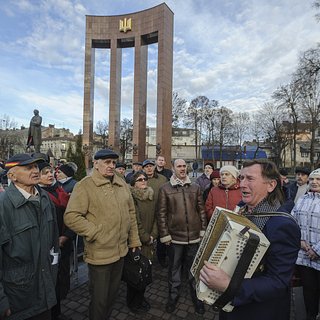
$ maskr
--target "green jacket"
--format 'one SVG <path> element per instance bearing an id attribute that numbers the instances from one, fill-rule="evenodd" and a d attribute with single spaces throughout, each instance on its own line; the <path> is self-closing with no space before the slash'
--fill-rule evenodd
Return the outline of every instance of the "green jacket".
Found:
<path id="1" fill-rule="evenodd" d="M 110 264 L 117 261 L 128 253 L 128 242 L 130 248 L 141 246 L 138 233 L 134 203 L 128 186 L 124 180 L 115 174 L 112 182 L 104 177 L 94 168 L 92 175 L 84 178 L 77 183 L 72 193 L 65 212 L 64 217 L 65 224 L 72 230 L 84 238 L 84 259 L 87 263 L 95 265 L 101 265 Z"/>
<path id="2" fill-rule="evenodd" d="M 154 247 L 153 243 L 150 243 L 150 237 L 151 235 L 155 241 L 158 235 L 156 215 L 155 212 L 155 204 L 154 193 L 153 188 L 149 187 L 145 189 L 140 189 L 131 187 L 131 192 L 135 203 L 137 216 L 138 228 L 140 240 L 142 244 L 142 253 L 152 261 L 154 251 Z"/>
<path id="3" fill-rule="evenodd" d="M 55 288 L 58 264 L 52 265 L 52 257 L 49 252 L 53 247 L 55 252 L 59 253 L 58 238 L 58 230 L 56 218 L 55 209 L 46 192 L 38 188 L 40 195 L 40 202 L 35 204 L 26 199 L 12 183 L 0 196 L 0 243 L 1 247 L 0 254 L 0 314 L 10 307 L 12 314 L 9 319 L 15 320 L 25 319 L 34 316 L 52 308 L 56 303 Z"/>

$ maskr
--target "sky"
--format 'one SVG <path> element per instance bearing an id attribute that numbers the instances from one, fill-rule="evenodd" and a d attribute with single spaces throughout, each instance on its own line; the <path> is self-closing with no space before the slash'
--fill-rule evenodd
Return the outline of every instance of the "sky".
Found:
<path id="1" fill-rule="evenodd" d="M 170 0 L 165 2 L 174 14 L 173 90 L 177 91 L 180 97 L 190 101 L 200 95 L 204 95 L 237 112 L 247 112 L 252 113 L 262 108 L 263 104 L 270 100 L 272 93 L 279 85 L 286 84 L 290 81 L 292 73 L 296 70 L 299 56 L 306 50 L 316 47 L 320 38 L 320 23 L 315 18 L 316 10 L 312 5 L 314 0 Z M 164 2 L 153 0 L 0 0 L 0 128 L 3 124 L 2 119 L 8 116 L 17 123 L 18 127 L 23 125 L 28 127 L 35 108 L 39 110 L 43 120 L 43 125 L 54 124 L 57 128 L 65 127 L 76 133 L 82 129 L 84 72 L 85 15 L 112 15 L 127 14 L 151 8 Z M 95 72 L 94 122 L 108 120 L 110 50 L 96 49 Z M 133 48 L 123 50 L 122 90 L 121 101 L 121 118 L 132 119 L 133 93 Z M 148 106 L 147 125 L 155 126 L 156 108 L 157 44 L 152 44 L 148 50 Z"/>

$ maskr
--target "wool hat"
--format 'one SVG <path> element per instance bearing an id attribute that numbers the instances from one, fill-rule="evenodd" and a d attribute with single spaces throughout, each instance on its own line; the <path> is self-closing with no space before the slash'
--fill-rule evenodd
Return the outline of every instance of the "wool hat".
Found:
<path id="1" fill-rule="evenodd" d="M 108 149 L 103 149 L 98 151 L 97 151 L 94 157 L 95 160 L 104 159 L 117 159 L 119 158 L 118 154 L 113 151 L 114 150 Z"/>
<path id="2" fill-rule="evenodd" d="M 309 175 L 309 179 L 311 177 L 320 176 L 320 168 L 313 170 Z"/>
<path id="3" fill-rule="evenodd" d="M 45 168 L 48 167 L 52 168 L 50 164 L 51 163 L 49 163 L 45 161 L 38 164 L 38 166 L 40 171 Z"/>
<path id="4" fill-rule="evenodd" d="M 225 172 L 226 171 L 230 173 L 235 179 L 237 179 L 239 175 L 239 171 L 235 166 L 229 165 L 225 165 L 227 166 L 223 166 L 220 170 L 220 174 L 221 176 L 222 172 Z"/>
<path id="5" fill-rule="evenodd" d="M 215 169 L 215 171 L 214 169 L 210 176 L 210 180 L 214 179 L 215 178 L 220 178 L 220 174 L 219 169 Z"/>
<path id="6" fill-rule="evenodd" d="M 297 167 L 295 171 L 296 175 L 297 173 L 301 173 L 304 174 L 309 175 L 311 171 L 309 168 L 305 167 Z"/>
<path id="7" fill-rule="evenodd" d="M 280 168 L 279 171 L 280 175 L 285 176 L 289 175 L 288 174 L 288 170 L 285 168 Z"/>
<path id="8" fill-rule="evenodd" d="M 143 169 L 146 165 L 150 164 L 154 166 L 155 166 L 155 165 L 154 161 L 150 160 L 151 159 L 147 159 L 143 161 L 142 165 Z"/>
<path id="9" fill-rule="evenodd" d="M 126 169 L 127 167 L 128 166 L 124 163 L 117 163 L 116 166 L 116 168 L 122 168 Z"/>
<path id="10" fill-rule="evenodd" d="M 65 164 L 61 165 L 58 169 L 62 172 L 68 177 L 70 177 L 74 176 L 75 172 L 74 168 L 67 163 L 68 164 Z"/>
<path id="11" fill-rule="evenodd" d="M 214 164 L 211 162 L 206 163 L 204 165 L 204 169 L 205 167 L 206 166 L 210 166 L 214 171 Z"/>
<path id="12" fill-rule="evenodd" d="M 16 166 L 25 166 L 33 163 L 37 163 L 44 162 L 44 159 L 38 158 L 34 158 L 32 157 L 28 154 L 16 154 L 8 159 L 5 164 L 5 169 L 8 170 Z"/>

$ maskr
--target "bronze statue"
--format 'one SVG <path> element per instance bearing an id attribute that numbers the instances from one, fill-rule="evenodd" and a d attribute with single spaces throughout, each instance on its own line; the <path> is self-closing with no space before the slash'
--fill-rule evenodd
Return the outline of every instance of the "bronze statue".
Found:
<path id="1" fill-rule="evenodd" d="M 36 108 L 33 112 L 34 112 L 34 116 L 31 118 L 30 125 L 28 133 L 27 148 L 27 150 L 30 149 L 30 146 L 34 145 L 35 152 L 40 152 L 40 147 L 42 143 L 41 128 L 42 118 L 43 117 L 39 116 L 39 112 Z"/>

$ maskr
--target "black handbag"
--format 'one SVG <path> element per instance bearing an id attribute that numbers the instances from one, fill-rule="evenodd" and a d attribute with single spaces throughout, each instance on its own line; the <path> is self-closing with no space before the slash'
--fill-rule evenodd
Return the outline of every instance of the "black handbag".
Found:
<path id="1" fill-rule="evenodd" d="M 124 264 L 122 276 L 122 280 L 131 286 L 138 290 L 142 290 L 146 288 L 146 286 L 152 282 L 152 262 L 148 258 L 141 254 L 135 254 L 130 249 L 128 253 L 124 259 Z"/>

